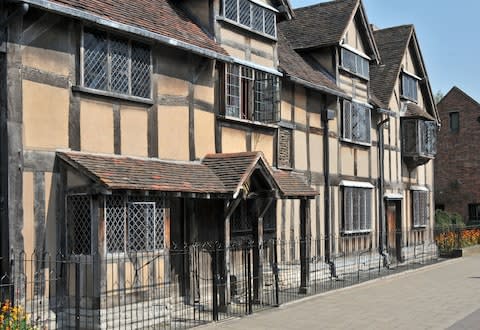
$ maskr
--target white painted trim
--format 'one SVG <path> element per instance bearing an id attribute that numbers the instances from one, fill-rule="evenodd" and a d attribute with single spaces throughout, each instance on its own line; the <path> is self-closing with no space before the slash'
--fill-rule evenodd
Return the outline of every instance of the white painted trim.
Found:
<path id="1" fill-rule="evenodd" d="M 385 199 L 394 200 L 399 200 L 403 199 L 403 195 L 398 193 L 385 193 L 384 196 Z"/>
<path id="2" fill-rule="evenodd" d="M 420 81 L 424 79 L 412 73 L 407 71 L 404 69 L 402 69 L 402 73 L 407 75 Z"/>
<path id="3" fill-rule="evenodd" d="M 250 0 L 250 2 L 254 3 L 260 6 L 270 10 L 276 13 L 279 13 L 279 11 L 275 8 L 269 5 L 258 0 Z"/>
<path id="4" fill-rule="evenodd" d="M 418 186 L 414 185 L 415 186 L 410 186 L 410 190 L 415 191 L 427 191 L 428 193 L 429 189 L 426 187 L 422 186 Z"/>
<path id="5" fill-rule="evenodd" d="M 351 102 L 354 103 L 359 104 L 370 109 L 373 109 L 374 108 L 371 104 L 360 101 L 354 98 L 352 98 Z"/>
<path id="6" fill-rule="evenodd" d="M 253 69 L 258 70 L 265 72 L 282 77 L 283 76 L 282 72 L 279 71 L 274 68 L 271 68 L 260 65 L 244 60 L 233 57 L 232 56 L 233 63 L 239 64 Z"/>
<path id="7" fill-rule="evenodd" d="M 368 182 L 363 182 L 353 181 L 344 180 L 340 181 L 340 186 L 353 187 L 360 188 L 364 188 L 371 189 L 375 188 L 375 186 Z"/>
<path id="8" fill-rule="evenodd" d="M 373 60 L 367 55 L 353 47 L 347 44 L 345 44 L 341 43 L 340 46 L 345 49 L 354 53 L 357 55 L 366 59 L 369 61 Z"/>

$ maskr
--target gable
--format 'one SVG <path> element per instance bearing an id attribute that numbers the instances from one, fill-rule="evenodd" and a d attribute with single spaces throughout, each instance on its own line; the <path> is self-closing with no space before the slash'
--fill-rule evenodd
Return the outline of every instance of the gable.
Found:
<path id="1" fill-rule="evenodd" d="M 356 15 L 354 19 L 350 22 L 342 38 L 343 44 L 351 47 L 366 55 L 367 55 L 368 51 L 368 37 L 365 33 L 365 29 L 362 28 L 358 15 Z"/>

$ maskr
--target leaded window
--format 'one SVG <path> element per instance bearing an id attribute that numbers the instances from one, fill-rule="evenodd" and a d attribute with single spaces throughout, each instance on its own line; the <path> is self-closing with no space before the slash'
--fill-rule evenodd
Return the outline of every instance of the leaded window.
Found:
<path id="1" fill-rule="evenodd" d="M 106 217 L 106 241 L 108 253 L 138 252 L 158 250 L 164 248 L 165 201 L 164 197 L 150 198 L 135 198 L 122 195 L 112 195 L 106 197 L 105 213 Z"/>
<path id="2" fill-rule="evenodd" d="M 225 116 L 235 117 L 243 119 L 268 123 L 279 121 L 279 81 L 277 76 L 238 65 L 234 64 L 226 64 L 225 92 Z"/>
<path id="3" fill-rule="evenodd" d="M 351 142 L 357 143 L 370 144 L 371 142 L 370 129 L 371 131 L 371 122 L 370 109 L 367 107 L 360 104 L 344 100 L 343 102 L 342 125 L 342 136 L 344 140 Z"/>
<path id="4" fill-rule="evenodd" d="M 411 119 L 404 118 L 402 121 L 402 151 L 404 156 L 411 157 L 415 157 L 419 156 L 423 157 L 432 158 L 436 155 L 437 135 L 438 128 L 436 122 L 413 118 Z"/>
<path id="5" fill-rule="evenodd" d="M 347 187 L 343 187 L 343 226 L 342 231 L 345 233 L 370 232 L 371 228 L 372 206 L 371 207 L 372 197 L 372 190 L 367 188 Z"/>
<path id="6" fill-rule="evenodd" d="M 369 60 L 351 51 L 341 47 L 341 64 L 342 68 L 348 70 L 348 71 L 366 79 L 369 79 Z"/>
<path id="7" fill-rule="evenodd" d="M 126 39 L 111 36 L 105 32 L 90 30 L 85 30 L 83 36 L 83 86 L 88 88 L 139 97 L 147 99 L 151 97 L 151 52 L 149 46 Z"/>
<path id="8" fill-rule="evenodd" d="M 417 83 L 417 79 L 409 74 L 403 73 L 402 76 L 402 91 L 401 96 L 408 99 L 416 102 L 418 98 Z"/>
<path id="9" fill-rule="evenodd" d="M 88 195 L 69 195 L 66 197 L 67 219 L 67 252 L 72 255 L 91 255 L 91 197 Z"/>
<path id="10" fill-rule="evenodd" d="M 276 16 L 274 11 L 248 0 L 223 0 L 223 16 L 227 19 L 239 24 L 256 32 L 268 35 L 272 37 L 276 37 Z"/>
<path id="11" fill-rule="evenodd" d="M 428 222 L 429 214 L 428 191 L 413 190 L 412 193 L 412 202 L 413 224 L 414 227 L 423 227 L 427 226 Z"/>

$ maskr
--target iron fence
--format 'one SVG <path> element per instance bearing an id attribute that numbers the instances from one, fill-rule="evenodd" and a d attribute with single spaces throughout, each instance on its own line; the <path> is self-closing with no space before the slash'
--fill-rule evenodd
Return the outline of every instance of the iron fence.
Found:
<path id="1" fill-rule="evenodd" d="M 401 240 L 395 240 L 395 247 L 390 239 L 387 249 L 381 253 L 377 246 L 379 236 L 375 233 L 329 237 L 328 241 L 332 248 L 330 255 L 325 254 L 325 238 L 314 240 L 284 240 L 272 239 L 259 243 L 249 239 L 233 240 L 229 246 L 216 242 L 208 242 L 186 245 L 172 244 L 170 249 L 128 253 L 108 253 L 104 255 L 79 255 L 71 256 L 40 254 L 13 254 L 10 265 L 11 273 L 0 278 L 0 301 L 8 300 L 14 305 L 23 307 L 29 323 L 37 329 L 183 329 L 236 316 L 247 315 L 263 309 L 270 308 L 310 295 L 341 288 L 398 272 L 419 267 L 439 261 L 439 251 L 432 231 L 409 232 L 394 233 Z"/>
<path id="2" fill-rule="evenodd" d="M 480 225 L 461 226 L 457 225 L 444 225 L 446 226 L 441 226 L 435 228 L 435 241 L 439 249 L 441 255 L 448 256 L 454 254 L 454 251 L 460 249 L 471 246 L 480 244 Z"/>

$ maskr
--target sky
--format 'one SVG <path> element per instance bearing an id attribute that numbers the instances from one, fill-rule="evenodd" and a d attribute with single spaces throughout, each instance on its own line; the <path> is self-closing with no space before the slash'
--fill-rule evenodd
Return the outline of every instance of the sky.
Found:
<path id="1" fill-rule="evenodd" d="M 383 28 L 406 24 L 414 24 L 422 53 L 426 66 L 433 93 L 440 91 L 445 94 L 455 85 L 475 99 L 480 102 L 480 18 L 478 14 L 480 10 L 480 1 L 472 0 L 363 0 L 369 21 L 378 27 Z M 326 1 L 317 0 L 290 0 L 294 8 L 302 7 Z"/>

